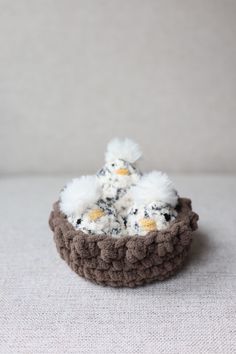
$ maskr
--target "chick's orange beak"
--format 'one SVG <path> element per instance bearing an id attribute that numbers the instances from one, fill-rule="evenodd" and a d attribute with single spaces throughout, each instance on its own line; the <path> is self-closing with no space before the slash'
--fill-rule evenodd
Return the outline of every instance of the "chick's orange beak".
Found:
<path id="1" fill-rule="evenodd" d="M 139 219 L 139 223 L 142 229 L 146 231 L 153 231 L 157 229 L 157 225 L 155 221 L 155 220 L 148 218 L 144 218 L 140 220 Z"/>
<path id="2" fill-rule="evenodd" d="M 100 209 L 95 209 L 91 210 L 88 214 L 88 215 L 91 221 L 95 221 L 104 215 L 105 215 L 103 211 Z"/>
<path id="3" fill-rule="evenodd" d="M 128 169 L 126 168 L 121 168 L 114 171 L 114 172 L 119 175 L 129 175 L 130 173 Z"/>

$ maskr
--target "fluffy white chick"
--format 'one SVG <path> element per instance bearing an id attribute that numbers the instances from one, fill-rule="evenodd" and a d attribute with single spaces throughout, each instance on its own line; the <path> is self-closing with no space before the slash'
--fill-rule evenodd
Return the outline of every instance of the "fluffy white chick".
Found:
<path id="1" fill-rule="evenodd" d="M 168 227 L 172 221 L 176 218 L 177 214 L 175 208 L 178 201 L 178 195 L 171 181 L 167 175 L 161 172 L 154 171 L 143 176 L 137 184 L 137 185 L 132 188 L 130 192 L 134 201 L 134 205 L 129 209 L 127 219 L 127 233 L 130 235 L 138 235 L 145 236 L 149 231 L 162 230 Z"/>
<path id="2" fill-rule="evenodd" d="M 69 222 L 77 229 L 89 234 L 103 234 L 107 235 L 118 236 L 123 233 L 123 221 L 121 217 L 117 215 L 116 210 L 101 199 L 102 190 L 96 176 L 83 176 L 73 180 L 60 192 L 60 209 L 67 217 Z"/>
<path id="3" fill-rule="evenodd" d="M 142 155 L 141 151 L 137 143 L 127 138 L 122 140 L 123 139 L 114 138 L 116 139 L 111 140 L 107 147 L 107 151 L 105 155 L 105 164 L 103 168 L 97 173 L 98 178 L 103 191 L 103 196 L 110 204 L 114 205 L 120 198 L 124 196 L 127 191 L 131 186 L 135 185 L 140 178 L 141 174 L 136 165 L 136 163 Z M 124 203 L 128 203 L 125 200 Z"/>
<path id="4" fill-rule="evenodd" d="M 96 202 L 101 196 L 102 191 L 96 177 L 91 175 L 83 176 L 74 179 L 65 186 L 60 193 L 60 208 L 63 213 L 68 217 L 73 215 L 80 214 L 90 205 Z"/>

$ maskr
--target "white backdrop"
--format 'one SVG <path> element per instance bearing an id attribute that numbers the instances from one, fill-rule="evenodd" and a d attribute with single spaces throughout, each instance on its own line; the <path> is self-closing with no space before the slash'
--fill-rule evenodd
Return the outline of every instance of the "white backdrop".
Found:
<path id="1" fill-rule="evenodd" d="M 182 0 L 178 1 L 132 0 L 123 1 L 113 0 L 69 0 L 50 0 L 32 1 L 0 0 L 0 150 L 2 155 L 0 161 L 0 173 L 47 173 L 68 172 L 79 173 L 95 171 L 103 162 L 103 155 L 106 143 L 113 136 L 127 136 L 135 139 L 142 145 L 145 155 L 144 167 L 148 169 L 156 168 L 174 172 L 236 172 L 236 161 L 235 157 L 236 143 L 235 135 L 236 127 L 236 74 L 235 70 L 236 56 L 236 2 L 228 0 Z"/>

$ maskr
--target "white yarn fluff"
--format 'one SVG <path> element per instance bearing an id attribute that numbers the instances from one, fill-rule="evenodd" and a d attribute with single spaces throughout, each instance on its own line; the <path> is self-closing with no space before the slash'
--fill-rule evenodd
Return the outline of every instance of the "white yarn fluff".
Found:
<path id="1" fill-rule="evenodd" d="M 70 183 L 67 184 L 65 188 L 61 191 L 60 196 L 60 208 L 62 212 L 68 216 L 72 215 L 74 213 L 78 213 L 82 212 L 90 205 L 96 202 L 100 198 L 101 194 L 101 188 L 96 176 L 89 175 L 87 176 L 81 176 L 83 177 L 73 179 Z"/>
<path id="2" fill-rule="evenodd" d="M 162 172 L 154 171 L 144 175 L 137 184 L 136 186 L 132 187 L 130 192 L 135 202 L 140 205 L 141 204 L 146 205 L 155 201 L 166 203 L 174 207 L 177 205 L 178 197 L 177 193 L 172 182 L 169 178 L 167 174 Z"/>
<path id="3" fill-rule="evenodd" d="M 141 157 L 142 153 L 138 144 L 130 139 L 126 138 L 122 140 L 122 139 L 115 138 L 110 141 L 107 146 L 107 151 L 105 155 L 105 161 L 108 162 L 112 162 L 118 159 L 121 159 L 126 161 L 130 163 L 134 163 L 135 162 Z"/>

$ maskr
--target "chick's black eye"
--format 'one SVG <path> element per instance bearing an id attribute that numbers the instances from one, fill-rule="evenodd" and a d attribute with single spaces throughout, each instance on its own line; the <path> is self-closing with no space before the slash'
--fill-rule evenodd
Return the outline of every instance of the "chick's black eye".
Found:
<path id="1" fill-rule="evenodd" d="M 170 221 L 171 218 L 170 214 L 165 213 L 164 216 L 166 221 Z"/>
<path id="2" fill-rule="evenodd" d="M 76 225 L 77 223 L 77 225 L 81 224 L 81 219 L 77 219 Z"/>
<path id="3" fill-rule="evenodd" d="M 113 163 L 110 165 L 113 167 L 116 165 Z"/>

